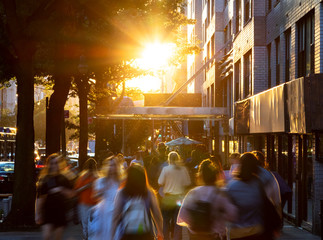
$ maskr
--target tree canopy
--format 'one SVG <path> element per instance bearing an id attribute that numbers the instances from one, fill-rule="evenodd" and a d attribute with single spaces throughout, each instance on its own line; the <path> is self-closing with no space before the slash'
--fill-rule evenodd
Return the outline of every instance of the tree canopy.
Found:
<path id="1" fill-rule="evenodd" d="M 54 153 L 59 147 L 60 121 L 72 81 L 79 74 L 78 69 L 81 55 L 85 55 L 88 61 L 89 73 L 99 79 L 104 79 L 104 66 L 118 64 L 128 59 L 134 58 L 145 41 L 151 41 L 157 38 L 169 41 L 175 39 L 181 25 L 189 23 L 182 13 L 184 0 L 125 0 L 121 1 L 109 0 L 49 0 L 36 1 L 32 0 L 1 0 L 0 5 L 0 81 L 4 81 L 16 76 L 18 88 L 17 130 L 16 145 L 15 182 L 12 209 L 10 221 L 15 224 L 32 224 L 34 220 L 34 202 L 35 198 L 34 151 L 34 84 L 36 75 L 50 75 L 48 79 L 54 81 L 53 92 L 50 98 L 46 123 L 47 127 L 47 150 Z"/>

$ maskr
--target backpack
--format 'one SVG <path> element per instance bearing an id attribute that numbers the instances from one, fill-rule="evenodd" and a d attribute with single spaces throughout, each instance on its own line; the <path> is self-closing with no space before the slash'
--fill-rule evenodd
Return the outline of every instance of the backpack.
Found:
<path id="1" fill-rule="evenodd" d="M 148 233 L 152 232 L 152 227 L 150 211 L 149 202 L 149 197 L 144 198 L 137 196 L 139 197 L 135 197 L 127 198 L 125 202 L 124 200 L 122 215 L 122 222 L 123 234 L 141 234 Z"/>
<path id="2" fill-rule="evenodd" d="M 212 189 L 205 200 L 198 199 L 194 201 L 192 208 L 189 209 L 190 221 L 190 223 L 189 228 L 193 231 L 199 233 L 208 233 L 212 232 L 213 219 L 214 219 L 212 215 L 213 210 L 212 207 L 212 202 L 211 198 L 214 192 L 214 190 Z"/>

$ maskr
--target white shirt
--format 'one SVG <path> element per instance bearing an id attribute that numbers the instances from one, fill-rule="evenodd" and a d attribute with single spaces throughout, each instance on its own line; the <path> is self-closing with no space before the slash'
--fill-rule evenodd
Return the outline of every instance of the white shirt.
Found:
<path id="1" fill-rule="evenodd" d="M 164 186 L 163 190 L 164 194 L 181 194 L 185 193 L 185 188 L 191 184 L 190 176 L 185 166 L 179 166 L 169 165 L 163 168 L 158 180 L 158 184 Z"/>

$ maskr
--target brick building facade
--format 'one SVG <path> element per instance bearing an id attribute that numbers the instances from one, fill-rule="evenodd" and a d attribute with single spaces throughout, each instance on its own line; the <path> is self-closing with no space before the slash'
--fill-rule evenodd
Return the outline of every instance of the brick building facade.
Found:
<path id="1" fill-rule="evenodd" d="M 323 100 L 319 91 L 322 87 L 323 73 L 323 3 L 319 0 L 189 0 L 188 4 L 195 4 L 195 9 L 201 9 L 199 25 L 195 27 L 195 34 L 201 37 L 203 48 L 203 57 L 195 60 L 203 65 L 211 59 L 215 59 L 206 66 L 202 77 L 201 91 L 203 95 L 203 107 L 228 107 L 228 115 L 226 120 L 219 122 L 205 121 L 208 149 L 222 156 L 224 165 L 230 152 L 237 151 L 242 152 L 254 150 L 260 150 L 264 152 L 272 170 L 279 172 L 293 190 L 293 196 L 289 198 L 284 210 L 285 216 L 299 226 L 303 226 L 315 233 L 320 234 L 320 200 L 323 200 L 323 186 L 322 182 L 323 170 L 323 123 L 320 112 L 323 104 Z"/>

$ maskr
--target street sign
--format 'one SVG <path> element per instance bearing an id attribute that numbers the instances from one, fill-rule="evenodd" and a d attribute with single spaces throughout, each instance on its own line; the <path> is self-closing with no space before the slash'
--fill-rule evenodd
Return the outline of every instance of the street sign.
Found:
<path id="1" fill-rule="evenodd" d="M 69 118 L 69 110 L 64 110 L 64 118 Z"/>

